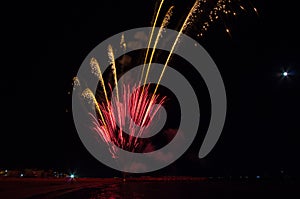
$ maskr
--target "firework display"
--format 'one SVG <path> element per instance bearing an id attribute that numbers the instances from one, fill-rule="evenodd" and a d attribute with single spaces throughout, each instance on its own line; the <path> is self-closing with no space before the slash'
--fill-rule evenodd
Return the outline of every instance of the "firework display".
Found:
<path id="1" fill-rule="evenodd" d="M 93 122 L 93 129 L 102 140 L 106 143 L 113 158 L 118 158 L 118 148 L 133 152 L 145 152 L 145 143 L 138 139 L 141 135 L 146 134 L 149 126 L 154 125 L 152 121 L 166 101 L 167 97 L 157 92 L 168 65 L 177 46 L 180 41 L 181 35 L 189 30 L 194 28 L 193 24 L 197 24 L 197 36 L 202 37 L 213 22 L 229 15 L 236 16 L 239 11 L 246 11 L 245 6 L 238 1 L 228 0 L 209 1 L 207 0 L 196 0 L 182 23 L 165 61 L 158 79 L 155 88 L 151 90 L 147 82 L 157 45 L 165 29 L 171 20 L 174 10 L 174 6 L 170 6 L 163 19 L 155 36 L 155 29 L 165 0 L 161 0 L 155 15 L 151 30 L 140 76 L 139 82 L 133 86 L 127 85 L 118 85 L 118 71 L 113 47 L 110 43 L 107 48 L 107 57 L 108 55 L 112 81 L 106 84 L 107 80 L 103 77 L 100 64 L 96 58 L 90 58 L 90 65 L 91 73 L 95 75 L 99 80 L 102 93 L 101 97 L 96 96 L 89 88 L 84 89 L 81 96 L 87 101 L 95 107 L 97 115 L 91 115 Z M 125 53 L 127 46 L 126 39 L 123 34 L 120 40 L 120 47 Z M 74 77 L 74 85 L 79 85 L 79 79 Z M 225 30 L 230 36 L 230 29 L 225 25 Z M 123 133 L 124 129 L 128 129 L 129 132 Z M 115 95 L 109 95 L 109 93 L 115 93 Z M 256 13 L 256 8 L 253 8 Z"/>

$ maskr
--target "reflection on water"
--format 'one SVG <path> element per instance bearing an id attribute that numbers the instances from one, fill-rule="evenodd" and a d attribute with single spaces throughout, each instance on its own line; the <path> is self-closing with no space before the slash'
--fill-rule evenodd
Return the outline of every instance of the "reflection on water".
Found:
<path id="1" fill-rule="evenodd" d="M 64 197 L 60 197 L 60 199 L 104 199 L 158 199 L 162 198 L 181 199 L 190 199 L 199 198 L 203 199 L 212 198 L 236 198 L 240 199 L 266 198 L 286 198 L 287 193 L 295 193 L 299 194 L 299 184 L 284 184 L 278 182 L 246 181 L 228 181 L 224 182 L 198 181 L 128 181 L 124 182 L 118 181 L 120 182 L 114 182 L 110 184 L 103 184 L 96 188 L 85 189 L 65 195 Z"/>
<path id="2" fill-rule="evenodd" d="M 137 192 L 136 188 L 134 188 L 132 183 L 117 183 L 119 184 L 114 184 L 108 185 L 99 190 L 94 192 L 90 198 L 91 199 L 118 199 L 123 198 L 134 199 L 132 198 L 139 199 L 143 198 L 144 194 L 140 193 L 142 192 Z M 136 186 L 136 184 L 133 185 Z"/>
<path id="3" fill-rule="evenodd" d="M 107 185 L 97 190 L 92 192 L 89 199 L 130 199 L 165 198 L 170 198 L 174 199 L 181 198 L 199 198 L 199 194 L 196 193 L 200 190 L 200 186 L 196 183 L 192 183 L 184 182 L 186 183 L 178 182 L 122 182 L 124 183 L 119 183 Z"/>

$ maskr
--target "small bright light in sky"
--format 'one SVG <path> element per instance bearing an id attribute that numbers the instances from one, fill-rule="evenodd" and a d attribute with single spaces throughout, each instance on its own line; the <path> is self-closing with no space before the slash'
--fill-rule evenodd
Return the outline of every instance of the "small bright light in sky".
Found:
<path id="1" fill-rule="evenodd" d="M 25 175 L 21 174 L 20 177 L 23 177 Z"/>
<path id="2" fill-rule="evenodd" d="M 75 177 L 74 174 L 71 174 L 70 177 L 73 178 Z"/>
<path id="3" fill-rule="evenodd" d="M 288 72 L 283 72 L 282 75 L 286 77 L 287 75 L 288 77 Z"/>

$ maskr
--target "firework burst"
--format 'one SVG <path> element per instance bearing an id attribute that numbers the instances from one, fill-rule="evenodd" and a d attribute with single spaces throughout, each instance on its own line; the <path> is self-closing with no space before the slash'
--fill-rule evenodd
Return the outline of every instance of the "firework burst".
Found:
<path id="1" fill-rule="evenodd" d="M 113 157 L 117 157 L 117 147 L 121 148 L 128 151 L 135 152 L 143 151 L 145 145 L 143 141 L 139 141 L 139 137 L 143 134 L 143 135 L 147 134 L 152 124 L 153 119 L 157 114 L 161 106 L 165 103 L 166 97 L 161 97 L 157 95 L 152 96 L 151 92 L 149 92 L 149 85 L 146 85 L 142 94 L 142 88 L 132 87 L 128 85 L 123 85 L 122 90 L 122 94 L 119 99 L 115 96 L 110 100 L 108 104 L 103 102 L 99 103 L 90 89 L 86 89 L 82 92 L 82 96 L 86 101 L 94 106 L 96 110 L 97 116 L 90 114 L 93 119 L 94 129 L 97 134 L 108 146 Z"/>
<path id="2" fill-rule="evenodd" d="M 246 12 L 245 6 L 238 1 L 230 0 L 218 0 L 214 1 L 202 0 L 196 0 L 181 25 L 175 40 L 168 55 L 158 80 L 155 87 L 154 92 L 150 92 L 150 85 L 146 84 L 148 76 L 150 72 L 151 65 L 157 44 L 162 36 L 163 31 L 169 23 L 173 14 L 174 6 L 170 6 L 162 21 L 157 35 L 153 34 L 165 0 L 161 0 L 155 15 L 153 25 L 150 33 L 142 70 L 140 76 L 140 80 L 138 84 L 134 86 L 124 85 L 118 85 L 118 80 L 117 67 L 115 61 L 113 46 L 109 45 L 107 49 L 111 72 L 113 76 L 113 83 L 109 85 L 109 92 L 107 92 L 105 81 L 102 75 L 99 62 L 94 58 L 90 59 L 91 72 L 99 79 L 100 85 L 104 95 L 105 100 L 97 99 L 93 93 L 89 88 L 85 89 L 82 93 L 82 97 L 88 101 L 96 110 L 96 115 L 90 114 L 93 120 L 93 129 L 102 140 L 106 143 L 113 158 L 118 158 L 118 148 L 133 152 L 139 152 L 146 148 L 146 144 L 139 137 L 148 133 L 149 126 L 153 125 L 153 119 L 158 115 L 160 107 L 163 106 L 166 100 L 166 96 L 161 96 L 156 93 L 169 62 L 176 47 L 180 40 L 181 35 L 194 28 L 193 24 L 197 23 L 197 34 L 200 38 L 216 20 L 222 19 L 229 14 L 235 16 L 241 11 Z M 120 48 L 125 52 L 127 46 L 124 35 L 120 39 Z M 74 85 L 79 86 L 80 84 L 78 78 L 74 78 Z M 230 36 L 230 29 L 225 25 L 225 30 Z M 252 9 L 257 13 L 256 7 Z"/>
<path id="3" fill-rule="evenodd" d="M 147 134 L 149 129 L 150 125 L 153 125 L 152 121 L 157 114 L 160 106 L 155 106 L 156 104 L 163 105 L 166 98 L 164 97 L 161 98 L 157 95 L 153 98 L 151 93 L 149 91 L 149 85 L 145 87 L 143 94 L 141 88 L 134 89 L 127 85 L 123 85 L 122 94 L 119 98 L 123 100 L 120 102 L 116 97 L 112 98 L 110 104 L 104 104 L 106 103 L 99 104 L 99 110 L 97 111 L 103 115 L 103 120 L 93 117 L 94 121 L 94 129 L 104 142 L 110 147 L 110 151 L 114 157 L 117 157 L 117 149 L 115 146 L 131 152 L 137 152 L 142 151 L 145 146 L 143 142 L 138 139 L 142 134 Z"/>

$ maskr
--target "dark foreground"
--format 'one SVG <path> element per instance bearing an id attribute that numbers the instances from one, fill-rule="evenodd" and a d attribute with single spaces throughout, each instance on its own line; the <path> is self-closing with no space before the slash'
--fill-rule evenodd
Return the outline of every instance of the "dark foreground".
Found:
<path id="1" fill-rule="evenodd" d="M 0 178 L 0 198 L 7 199 L 19 198 L 42 199 L 58 198 L 65 199 L 107 199 L 105 198 L 113 199 L 126 198 L 130 199 L 149 198 L 166 198 L 177 199 L 182 198 L 186 199 L 191 198 L 243 198 L 300 198 L 300 187 L 298 182 L 294 181 L 265 181 L 261 180 L 245 181 L 241 180 L 237 181 L 226 181 L 202 179 L 203 178 L 193 179 L 174 178 L 170 179 L 158 178 L 132 178 L 125 181 L 118 178 L 97 179 L 91 178 L 80 178 L 75 180 L 65 179 L 52 179 Z"/>

